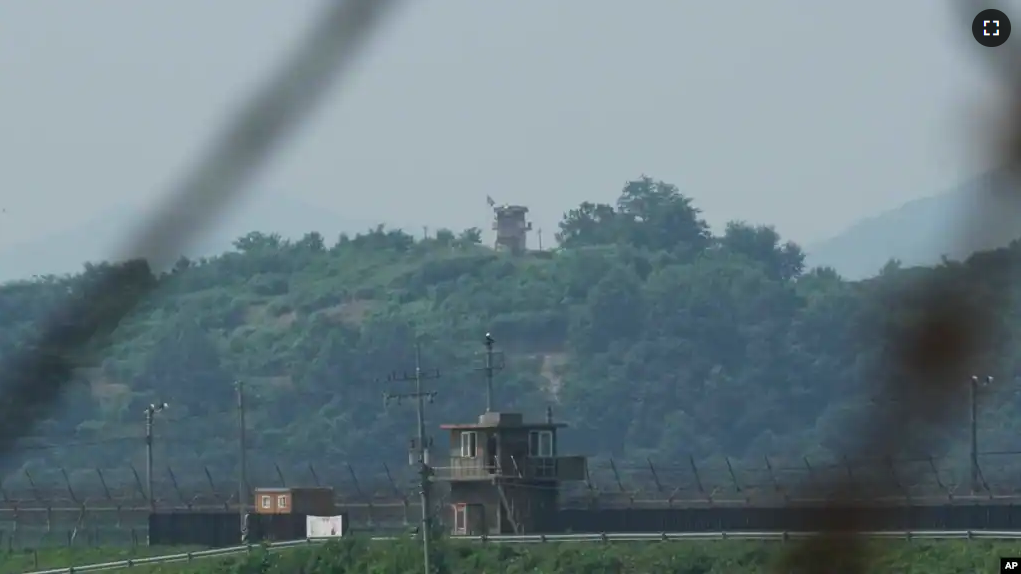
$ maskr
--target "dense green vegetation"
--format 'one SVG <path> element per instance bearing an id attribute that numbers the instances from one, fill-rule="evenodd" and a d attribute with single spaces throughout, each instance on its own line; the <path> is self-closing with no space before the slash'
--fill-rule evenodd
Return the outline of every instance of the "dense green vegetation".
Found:
<path id="1" fill-rule="evenodd" d="M 606 544 L 574 543 L 531 545 L 490 545 L 443 543 L 434 554 L 434 571 L 443 574 L 524 574 L 528 573 L 585 574 L 615 573 L 620 574 L 729 574 L 734 572 L 761 574 L 788 570 L 777 566 L 791 563 L 784 544 L 734 541 L 711 542 L 621 543 Z M 124 571 L 139 574 L 336 574 L 352 573 L 415 574 L 422 572 L 421 547 L 412 541 L 365 543 L 353 538 L 329 545 L 272 552 L 259 550 L 247 556 L 228 559 L 207 559 L 152 567 L 136 566 Z M 997 571 L 999 556 L 1021 556 L 1021 544 L 1014 542 L 956 541 L 926 542 L 885 541 L 871 545 L 874 571 L 910 574 L 968 574 Z M 0 574 L 22 571 L 28 563 L 19 566 L 0 557 Z M 49 558 L 47 563 L 56 567 L 73 563 Z M 99 560 L 123 560 L 124 556 L 110 553 Z M 834 571 L 839 571 L 840 564 L 833 564 Z"/>
<path id="2" fill-rule="evenodd" d="M 161 400 L 172 406 L 157 418 L 157 464 L 173 463 L 182 481 L 197 462 L 226 471 L 236 464 L 234 380 L 248 384 L 251 465 L 273 460 L 283 468 L 403 461 L 413 422 L 408 405 L 384 407 L 380 392 L 405 383 L 380 383 L 390 371 L 413 369 L 415 333 L 420 337 L 425 367 L 441 369 L 442 378 L 428 383 L 441 392 L 429 411 L 430 425 L 474 418 L 484 407 L 484 384 L 479 370 L 483 333 L 492 332 L 508 363 L 497 379 L 497 406 L 540 416 L 547 404 L 572 425 L 562 449 L 641 462 L 720 459 L 761 461 L 762 457 L 838 457 L 850 447 L 855 423 L 871 405 L 888 338 L 918 304 L 908 295 L 918 280 L 939 275 L 977 304 L 994 291 L 1014 290 L 1009 263 L 1017 259 L 1018 245 L 930 269 L 902 269 L 893 262 L 875 279 L 849 283 L 829 269 L 803 269 L 803 252 L 770 227 L 734 222 L 714 236 L 691 201 L 674 186 L 643 177 L 624 186 L 616 205 L 583 204 L 563 216 L 556 250 L 516 257 L 481 246 L 479 230 L 440 231 L 426 239 L 382 227 L 333 241 L 313 232 L 294 242 L 256 232 L 236 240 L 236 251 L 197 261 L 181 259 L 173 269 L 155 273 L 142 261 L 121 265 L 127 289 L 156 282 L 156 293 L 116 330 L 114 338 L 82 359 L 75 383 L 6 468 L 13 481 L 23 466 L 38 474 L 60 467 L 83 469 L 141 463 L 142 406 Z M 42 323 L 69 295 L 81 292 L 112 267 L 91 263 L 77 276 L 39 278 L 0 286 L 0 351 L 8 357 L 25 346 Z M 1021 322 L 1013 310 L 1000 315 L 983 369 L 1007 382 L 1017 373 L 1015 337 Z M 982 440 L 984 450 L 1010 450 L 1019 424 L 1007 414 L 1019 404 L 1010 392 L 983 405 Z M 943 454 L 958 452 L 960 428 L 918 429 L 915 450 Z M 978 271 L 963 281 L 965 267 Z"/>

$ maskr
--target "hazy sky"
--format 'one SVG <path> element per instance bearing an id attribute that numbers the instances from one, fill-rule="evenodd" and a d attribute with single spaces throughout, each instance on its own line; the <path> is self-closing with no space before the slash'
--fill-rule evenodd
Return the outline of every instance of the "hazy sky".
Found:
<path id="1" fill-rule="evenodd" d="M 352 219 L 453 227 L 488 226 L 487 193 L 501 202 L 528 204 L 534 222 L 551 236 L 562 213 L 584 200 L 612 201 L 625 181 L 644 173 L 676 184 L 693 197 L 715 226 L 731 218 L 774 223 L 785 236 L 807 243 L 830 236 L 857 219 L 952 186 L 973 170 L 963 152 L 969 145 L 959 112 L 990 84 L 976 53 L 982 49 L 970 38 L 970 24 L 941 1 L 679 0 L 414 0 L 389 21 L 362 62 L 313 121 L 262 176 L 255 189 L 291 194 Z M 0 3 L 0 195 L 7 212 L 0 230 L 0 246 L 44 237 L 123 204 L 152 201 L 196 158 L 221 116 L 252 88 L 314 13 L 312 0 L 176 0 L 163 2 L 34 0 Z"/>

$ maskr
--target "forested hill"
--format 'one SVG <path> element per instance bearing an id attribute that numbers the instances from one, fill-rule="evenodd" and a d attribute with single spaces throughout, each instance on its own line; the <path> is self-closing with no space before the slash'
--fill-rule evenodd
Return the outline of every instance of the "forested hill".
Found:
<path id="1" fill-rule="evenodd" d="M 541 416 L 548 403 L 570 425 L 563 450 L 633 459 L 673 460 L 841 454 L 852 444 L 859 415 L 871 402 L 886 333 L 912 311 L 913 298 L 903 296 L 919 278 L 935 274 L 958 275 L 962 265 L 981 266 L 980 283 L 958 284 L 981 298 L 984 289 L 1008 289 L 1008 262 L 1018 258 L 1018 246 L 933 269 L 887 269 L 875 279 L 851 284 L 827 269 L 804 271 L 802 251 L 769 228 L 735 222 L 714 237 L 692 202 L 671 185 L 644 178 L 626 184 L 616 205 L 583 204 L 563 216 L 558 250 L 515 257 L 481 246 L 477 228 L 420 239 L 382 227 L 356 236 L 329 240 L 313 232 L 295 243 L 255 232 L 236 240 L 236 251 L 202 261 L 181 260 L 171 272 L 154 277 L 141 261 L 122 265 L 121 271 L 139 283 L 158 282 L 157 294 L 120 326 L 112 343 L 86 358 L 58 413 L 33 431 L 8 473 L 23 467 L 111 467 L 140 462 L 144 405 L 164 400 L 171 405 L 156 421 L 161 462 L 231 464 L 236 460 L 235 379 L 247 383 L 251 457 L 266 457 L 286 467 L 321 461 L 335 464 L 403 460 L 414 421 L 410 405 L 384 406 L 381 393 L 407 383 L 380 383 L 391 371 L 413 369 L 414 333 L 420 336 L 425 368 L 438 368 L 442 376 L 426 383 L 440 392 L 429 412 L 429 424 L 473 420 L 484 407 L 484 380 L 480 371 L 483 334 L 490 331 L 508 360 L 496 379 L 497 407 Z M 111 269 L 88 264 L 81 275 L 8 284 L 0 288 L 0 345 L 8 356 L 24 344 L 60 302 Z M 1012 449 L 1019 425 L 1005 414 L 1018 403 L 1007 395 L 983 405 L 983 448 Z M 1009 382 L 1017 371 L 1016 353 L 1010 344 L 1020 324 L 1016 314 L 1005 311 L 995 331 L 1000 347 L 988 355 L 988 371 Z M 919 432 L 919 451 L 960 429 Z"/>

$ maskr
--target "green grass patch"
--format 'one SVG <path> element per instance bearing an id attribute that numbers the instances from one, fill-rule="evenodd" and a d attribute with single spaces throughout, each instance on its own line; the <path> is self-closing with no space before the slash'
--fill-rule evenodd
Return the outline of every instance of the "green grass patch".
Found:
<path id="1" fill-rule="evenodd" d="M 433 559 L 433 571 L 444 574 L 584 574 L 606 573 L 625 574 L 771 574 L 782 571 L 788 545 L 776 542 L 720 541 L 708 542 L 572 543 L 512 545 L 439 541 Z M 134 567 L 120 571 L 136 574 L 415 574 L 422 572 L 422 549 L 415 541 L 372 541 L 350 538 L 333 543 L 273 551 L 256 548 L 249 554 L 226 558 L 208 558 L 172 564 Z M 905 574 L 969 574 L 998 571 L 998 556 L 1021 555 L 1021 542 L 967 541 L 877 541 L 871 545 L 872 571 Z M 137 552 L 92 550 L 53 551 L 40 554 L 40 568 L 109 561 L 147 554 L 180 553 L 184 549 L 141 549 Z M 31 556 L 10 555 L 0 565 L 0 574 L 23 572 L 32 567 Z M 841 564 L 828 565 L 839 572 Z"/>
<path id="2" fill-rule="evenodd" d="M 183 547 L 156 547 L 140 546 L 135 548 L 101 547 L 85 547 L 30 549 L 17 549 L 0 551 L 0 574 L 18 574 L 31 571 L 52 569 L 80 565 L 119 561 L 130 559 L 179 553 L 199 549 Z"/>

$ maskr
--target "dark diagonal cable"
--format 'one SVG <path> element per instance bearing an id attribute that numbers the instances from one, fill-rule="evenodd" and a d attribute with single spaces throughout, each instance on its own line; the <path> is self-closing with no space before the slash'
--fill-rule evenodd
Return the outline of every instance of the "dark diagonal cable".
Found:
<path id="1" fill-rule="evenodd" d="M 178 255 L 189 238 L 211 224 L 227 205 L 244 191 L 244 184 L 310 112 L 356 57 L 389 8 L 393 8 L 398 0 L 330 0 L 292 55 L 262 89 L 233 117 L 194 170 L 173 191 L 166 202 L 137 234 L 130 251 L 147 255 L 152 264 L 161 268 Z M 107 269 L 69 296 L 67 303 L 45 322 L 36 338 L 4 365 L 0 377 L 0 458 L 9 453 L 16 439 L 27 434 L 57 401 L 74 368 L 89 361 L 89 354 L 102 346 L 123 318 L 156 286 L 148 264 L 137 262 Z"/>

